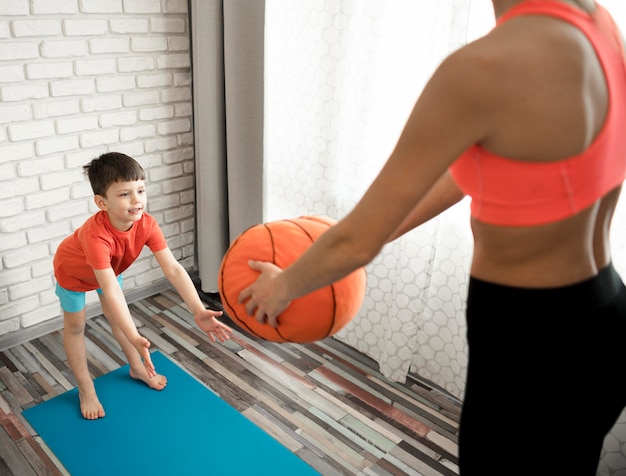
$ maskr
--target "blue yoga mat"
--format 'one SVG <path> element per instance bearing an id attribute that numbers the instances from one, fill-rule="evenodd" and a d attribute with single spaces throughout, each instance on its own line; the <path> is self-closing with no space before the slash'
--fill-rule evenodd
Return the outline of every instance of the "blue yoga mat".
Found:
<path id="1" fill-rule="evenodd" d="M 79 410 L 78 392 L 76 388 L 23 411 L 24 416 L 72 476 L 165 475 L 169 476 L 206 475 L 319 475 L 314 469 L 167 357 L 157 351 L 151 354 L 155 367 L 168 378 L 168 386 L 162 391 L 152 390 L 143 383 L 130 378 L 128 365 L 95 379 L 96 389 L 107 413 L 104 418 L 92 421 L 83 419 Z"/>

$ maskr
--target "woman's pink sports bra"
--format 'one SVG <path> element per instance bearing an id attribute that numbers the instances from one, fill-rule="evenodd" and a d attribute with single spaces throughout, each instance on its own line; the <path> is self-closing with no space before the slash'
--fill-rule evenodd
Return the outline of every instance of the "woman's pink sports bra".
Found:
<path id="1" fill-rule="evenodd" d="M 607 11 L 598 5 L 591 15 L 564 3 L 546 0 L 528 0 L 512 8 L 499 18 L 496 27 L 511 18 L 520 15 L 536 14 L 553 16 L 573 24 L 585 34 L 595 49 L 605 74 L 609 96 L 608 113 L 601 131 L 587 149 L 578 155 L 557 161 L 540 163 L 509 159 L 492 153 L 476 145 L 472 146 L 451 165 L 449 170 L 454 180 L 464 193 L 472 197 L 471 213 L 474 218 L 487 223 L 505 226 L 530 226 L 554 222 L 571 216 L 585 209 L 622 183 L 626 177 L 626 58 L 618 28 Z"/>

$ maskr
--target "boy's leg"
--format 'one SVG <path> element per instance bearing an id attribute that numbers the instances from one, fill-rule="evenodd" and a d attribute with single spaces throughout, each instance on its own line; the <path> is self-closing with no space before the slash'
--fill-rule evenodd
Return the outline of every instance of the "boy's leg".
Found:
<path id="1" fill-rule="evenodd" d="M 63 337 L 65 350 L 70 367 L 77 381 L 80 403 L 80 409 L 83 417 L 90 420 L 100 418 L 105 416 L 105 412 L 97 396 L 94 384 L 88 369 L 86 348 L 84 334 L 86 319 L 85 307 L 77 312 L 70 312 L 64 311 L 64 326 Z"/>
<path id="2" fill-rule="evenodd" d="M 145 367 L 139 354 L 136 349 L 110 317 L 111 315 L 105 296 L 101 294 L 98 294 L 101 304 L 103 314 L 109 323 L 113 334 L 126 357 L 129 364 L 131 377 L 143 381 L 152 388 L 157 390 L 161 390 L 166 386 L 167 382 L 166 378 L 162 375 L 157 374 L 155 377 L 148 377 Z"/>

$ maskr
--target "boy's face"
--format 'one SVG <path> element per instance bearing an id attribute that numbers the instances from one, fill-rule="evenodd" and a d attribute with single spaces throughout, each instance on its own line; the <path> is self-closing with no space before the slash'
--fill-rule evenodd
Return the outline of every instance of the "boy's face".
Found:
<path id="1" fill-rule="evenodd" d="M 106 198 L 97 194 L 94 198 L 96 205 L 102 210 L 106 211 L 113 226 L 120 231 L 125 231 L 131 228 L 134 222 L 138 221 L 142 216 L 147 204 L 147 199 L 144 181 L 139 179 L 138 181 L 120 182 L 116 182 L 110 185 L 106 192 Z"/>

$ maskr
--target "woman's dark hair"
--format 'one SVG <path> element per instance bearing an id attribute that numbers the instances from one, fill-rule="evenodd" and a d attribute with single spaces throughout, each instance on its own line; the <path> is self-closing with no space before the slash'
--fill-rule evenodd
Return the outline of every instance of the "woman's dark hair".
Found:
<path id="1" fill-rule="evenodd" d="M 83 171 L 89 180 L 94 194 L 106 197 L 106 192 L 110 185 L 116 182 L 123 181 L 130 181 L 145 180 L 146 173 L 139 163 L 132 158 L 122 153 L 116 152 L 109 152 L 101 155 L 83 167 Z"/>

